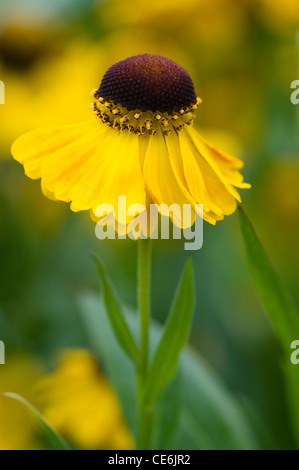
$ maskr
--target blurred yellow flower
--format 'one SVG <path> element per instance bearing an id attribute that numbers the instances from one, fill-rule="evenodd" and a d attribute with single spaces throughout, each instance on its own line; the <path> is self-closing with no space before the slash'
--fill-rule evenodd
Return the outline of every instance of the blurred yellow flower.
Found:
<path id="1" fill-rule="evenodd" d="M 264 23 L 273 28 L 279 30 L 284 30 L 288 33 L 294 34 L 295 30 L 298 29 L 299 21 L 299 5 L 297 0 L 258 0 L 256 7 L 257 11 Z"/>
<path id="2" fill-rule="evenodd" d="M 36 394 L 34 393 L 32 385 L 38 380 L 41 375 L 41 367 L 34 358 L 22 356 L 22 358 L 18 357 L 9 357 L 4 365 L 0 365 L 0 450 L 27 450 L 41 448 L 36 438 L 36 425 L 27 411 L 18 403 L 4 396 L 3 393 L 8 392 L 14 392 L 23 396 L 33 404 L 36 400 Z"/>
<path id="3" fill-rule="evenodd" d="M 243 7 L 243 2 L 239 2 L 234 0 L 215 0 L 212 2 L 209 0 L 187 0 L 183 2 L 179 0 L 153 0 L 149 3 L 141 3 L 136 0 L 132 0 L 130 9 L 128 9 L 125 3 L 120 0 L 115 0 L 106 5 L 99 5 L 99 10 L 100 14 L 108 24 L 113 22 L 113 24 L 131 26 L 137 25 L 142 28 L 145 26 L 155 29 L 161 29 L 168 34 L 172 34 L 176 37 L 183 36 L 186 40 L 189 36 L 200 38 L 205 41 L 216 42 L 221 38 L 226 41 L 237 37 L 242 34 L 247 22 L 246 15 L 246 11 Z"/>
<path id="4" fill-rule="evenodd" d="M 239 171 L 243 164 L 239 159 L 220 152 L 203 139 L 192 126 L 196 109 L 201 100 L 196 96 L 191 78 L 183 68 L 169 59 L 148 54 L 143 54 L 126 59 L 111 66 L 104 76 L 99 89 L 94 92 L 94 119 L 80 124 L 60 127 L 40 128 L 21 137 L 12 145 L 13 157 L 24 165 L 26 175 L 34 179 L 42 178 L 42 188 L 45 195 L 53 199 L 71 202 L 71 210 L 76 211 L 91 209 L 94 218 L 102 215 L 96 210 L 100 204 L 110 205 L 116 218 L 122 223 L 128 223 L 127 215 L 119 212 L 118 196 L 127 196 L 127 206 L 140 204 L 146 207 L 149 201 L 156 203 L 161 214 L 170 215 L 164 205 L 174 205 L 170 216 L 175 226 L 185 227 L 181 210 L 186 203 L 192 207 L 192 221 L 197 213 L 212 225 L 236 210 L 236 200 L 241 200 L 236 188 L 249 188 Z M 202 203 L 203 209 L 197 208 Z"/>
<path id="5" fill-rule="evenodd" d="M 4 155 L 8 151 L 12 141 L 19 135 L 39 125 L 46 125 L 75 123 L 88 118 L 88 108 L 86 104 L 89 98 L 89 92 L 85 91 L 91 89 L 94 78 L 98 76 L 102 69 L 98 58 L 99 48 L 95 51 L 94 45 L 85 42 L 75 41 L 64 47 L 61 52 L 48 57 L 45 61 L 38 60 L 35 66 L 26 71 L 4 67 L 0 59 L 0 68 L 1 78 L 6 86 L 5 95 L 5 104 L 1 109 L 2 119 L 1 126 L 0 151 Z"/>
<path id="6" fill-rule="evenodd" d="M 125 423 L 118 398 L 110 385 L 100 370 L 97 363 L 90 353 L 84 350 L 66 350 L 61 354 L 59 366 L 54 372 L 42 378 L 37 385 L 40 401 L 40 409 L 47 420 L 65 439 L 77 448 L 86 449 L 134 449 L 134 441 Z"/>
<path id="7" fill-rule="evenodd" d="M 267 226 L 271 225 L 272 230 L 280 234 L 279 237 L 289 237 L 289 240 L 283 245 L 287 248 L 295 252 L 295 247 L 298 236 L 298 217 L 295 216 L 299 213 L 299 191 L 298 187 L 299 171 L 299 165 L 296 157 L 285 155 L 283 161 L 277 161 L 268 166 L 266 171 L 258 185 L 256 197 L 260 197 L 260 190 L 263 194 L 263 201 L 262 205 L 264 212 L 268 214 L 267 221 Z M 273 229 L 272 225 L 276 226 Z"/>
<path id="8" fill-rule="evenodd" d="M 186 0 L 182 2 L 178 0 L 153 0 L 148 4 L 132 0 L 130 10 L 122 0 L 113 0 L 107 5 L 100 5 L 99 10 L 107 22 L 130 25 L 134 24 L 145 25 L 150 25 L 154 28 L 162 28 L 168 31 L 174 31 L 176 35 L 185 34 L 195 34 L 203 39 L 213 42 L 220 38 L 228 39 L 242 35 L 242 30 L 250 26 L 250 20 L 253 14 L 261 18 L 265 24 L 287 30 L 288 26 L 298 27 L 299 9 L 298 0 L 255 0 L 218 0 Z"/>

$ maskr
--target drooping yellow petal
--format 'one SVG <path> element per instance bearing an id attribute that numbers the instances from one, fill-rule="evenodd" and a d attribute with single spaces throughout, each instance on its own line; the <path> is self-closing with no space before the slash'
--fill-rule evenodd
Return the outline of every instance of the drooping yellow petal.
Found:
<path id="1" fill-rule="evenodd" d="M 99 148 L 102 147 L 105 135 L 103 127 L 98 125 L 98 123 L 90 122 L 87 127 L 82 129 L 82 134 L 76 137 L 72 143 L 51 154 L 48 159 L 43 162 L 42 167 L 42 179 L 44 186 L 54 193 L 56 198 L 67 202 L 72 200 L 71 191 L 73 186 L 85 173 L 93 164 L 95 155 Z"/>
<path id="2" fill-rule="evenodd" d="M 240 196 L 230 179 L 227 175 L 227 171 L 229 174 L 232 170 L 238 173 L 238 169 L 237 168 L 240 164 L 238 159 L 224 155 L 221 156 L 221 153 L 208 144 L 192 126 L 182 131 L 187 133 L 191 141 L 197 149 L 199 153 L 205 160 L 235 199 L 237 199 L 240 203 L 241 199 Z M 244 183 L 243 183 L 241 187 L 251 187 Z M 223 163 L 227 160 L 227 166 Z M 226 170 L 223 173 L 223 168 Z"/>
<path id="3" fill-rule="evenodd" d="M 159 205 L 158 209 L 161 214 L 170 217 L 174 224 L 179 227 L 185 228 L 183 217 L 183 204 L 192 205 L 191 218 L 191 225 L 193 224 L 195 216 L 193 200 L 181 183 L 177 180 L 172 167 L 168 150 L 162 132 L 158 132 L 153 138 L 149 138 L 148 145 L 144 161 L 143 169 L 143 173 L 146 185 L 155 204 Z"/>
<path id="4" fill-rule="evenodd" d="M 235 157 L 222 152 L 221 152 L 209 143 L 201 136 L 200 137 L 203 143 L 211 150 L 210 155 L 217 165 L 223 174 L 233 186 L 244 189 L 252 187 L 251 185 L 243 181 L 243 176 L 238 170 L 244 166 L 244 162 L 238 158 Z"/>
<path id="5" fill-rule="evenodd" d="M 11 150 L 13 157 L 18 161 L 24 165 L 25 173 L 33 179 L 37 179 L 41 177 L 41 164 L 56 152 L 69 145 L 82 136 L 87 129 L 87 123 L 77 125 L 56 127 L 50 127 L 40 128 L 19 137 L 13 144 Z"/>
<path id="6" fill-rule="evenodd" d="M 138 140 L 135 136 L 128 133 L 119 133 L 107 127 L 107 132 L 109 136 L 109 142 L 106 142 L 105 148 L 96 153 L 94 159 L 94 164 L 72 188 L 72 209 L 76 211 L 86 209 L 91 207 L 96 216 L 98 204 L 109 204 L 115 208 L 115 217 L 123 223 L 128 223 L 129 219 L 125 215 L 124 210 L 120 210 L 118 197 L 121 196 L 126 196 L 126 208 L 134 204 L 139 204 L 146 205 L 146 198 L 145 187 L 140 165 L 139 154 L 139 144 Z"/>
<path id="7" fill-rule="evenodd" d="M 173 133 L 168 136 L 166 141 L 168 149 L 171 165 L 177 181 L 181 188 L 183 192 L 189 200 L 192 205 L 196 208 L 196 204 L 200 204 L 203 206 L 202 210 L 198 211 L 197 210 L 198 214 L 211 224 L 215 224 L 214 216 L 213 218 L 210 214 L 210 209 L 205 202 L 205 198 L 203 193 L 204 185 L 200 174 L 196 180 L 196 185 L 198 189 L 202 193 L 197 198 L 193 195 L 189 188 L 185 177 L 184 166 L 181 149 L 181 141 L 180 136 L 175 133 Z"/>
<path id="8" fill-rule="evenodd" d="M 236 208 L 236 199 L 227 188 L 226 186 L 213 169 L 203 157 L 194 143 L 190 138 L 188 134 L 182 131 L 180 136 L 181 142 L 181 148 L 185 175 L 188 186 L 191 193 L 198 202 L 203 204 L 205 211 L 213 213 L 218 216 L 216 220 L 222 219 L 226 215 L 231 214 Z"/>
<path id="9" fill-rule="evenodd" d="M 12 146 L 12 153 L 15 159 L 23 164 L 27 175 L 34 179 L 41 178 L 43 193 L 48 197 L 55 200 L 72 201 L 71 209 L 75 211 L 92 209 L 95 214 L 98 204 L 110 204 L 118 217 L 118 197 L 123 196 L 127 197 L 126 206 L 137 203 L 145 205 L 146 199 L 144 182 L 140 166 L 138 138 L 128 133 L 119 133 L 95 119 L 78 125 L 38 129 L 19 138 Z M 122 222 L 127 223 L 126 217 Z"/>

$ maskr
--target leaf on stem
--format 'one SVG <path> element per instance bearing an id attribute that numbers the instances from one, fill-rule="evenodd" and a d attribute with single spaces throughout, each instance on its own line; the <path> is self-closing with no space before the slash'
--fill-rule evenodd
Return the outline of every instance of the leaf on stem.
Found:
<path id="1" fill-rule="evenodd" d="M 289 356 L 290 345 L 293 340 L 299 338 L 299 316 L 292 299 L 288 291 L 265 251 L 247 215 L 241 206 L 239 210 L 241 229 L 245 246 L 249 268 L 257 290 L 265 306 L 268 313 L 277 337 L 279 340 L 284 350 Z"/>
<path id="2" fill-rule="evenodd" d="M 147 381 L 145 386 L 143 400 L 150 406 L 155 402 L 166 386 L 175 374 L 180 353 L 188 339 L 194 307 L 194 284 L 192 262 L 190 257 L 186 263 L 183 275 L 177 290 L 161 340 L 154 355 L 147 377 Z"/>

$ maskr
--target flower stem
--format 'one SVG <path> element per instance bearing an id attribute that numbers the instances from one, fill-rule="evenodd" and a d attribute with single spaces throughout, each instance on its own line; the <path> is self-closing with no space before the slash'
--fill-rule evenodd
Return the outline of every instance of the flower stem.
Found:
<path id="1" fill-rule="evenodd" d="M 141 359 L 140 370 L 144 376 L 146 375 L 148 366 L 148 357 L 149 335 L 150 313 L 150 282 L 151 260 L 151 243 L 149 239 L 142 239 L 138 241 L 138 301 L 140 320 L 141 346 Z"/>
<path id="2" fill-rule="evenodd" d="M 140 358 L 137 371 L 138 405 L 138 448 L 144 450 L 150 449 L 152 418 L 152 412 L 147 406 L 143 399 L 143 391 L 146 380 L 148 368 L 149 346 L 150 314 L 150 288 L 151 266 L 151 243 L 150 239 L 140 239 L 138 242 L 138 305 L 140 320 Z"/>

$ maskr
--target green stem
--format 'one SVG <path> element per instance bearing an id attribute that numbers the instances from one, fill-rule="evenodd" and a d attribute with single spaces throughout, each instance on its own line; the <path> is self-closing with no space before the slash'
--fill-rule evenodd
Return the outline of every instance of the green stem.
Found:
<path id="1" fill-rule="evenodd" d="M 139 419 L 138 420 L 138 449 L 146 450 L 150 448 L 152 415 L 151 411 L 144 402 L 143 397 L 143 388 L 145 384 L 148 370 L 149 346 L 150 314 L 150 288 L 151 266 L 151 243 L 150 239 L 140 239 L 138 242 L 138 305 L 140 320 L 140 340 L 141 346 L 139 363 L 137 369 L 138 404 Z"/>
<path id="2" fill-rule="evenodd" d="M 147 373 L 148 363 L 149 330 L 150 318 L 150 282 L 151 260 L 151 245 L 149 239 L 142 239 L 138 241 L 138 303 L 140 319 L 141 349 L 140 371 L 144 377 Z"/>

